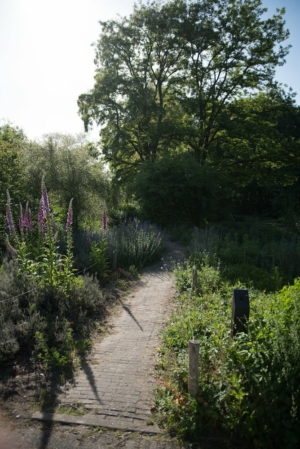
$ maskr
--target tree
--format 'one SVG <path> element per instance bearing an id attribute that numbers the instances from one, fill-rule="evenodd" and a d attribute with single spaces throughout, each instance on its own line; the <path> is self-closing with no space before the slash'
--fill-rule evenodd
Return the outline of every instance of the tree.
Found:
<path id="1" fill-rule="evenodd" d="M 248 96 L 273 85 L 274 68 L 283 63 L 289 48 L 281 45 L 290 33 L 284 29 L 284 7 L 267 20 L 262 17 L 266 10 L 260 0 L 174 0 L 164 3 L 157 2 L 135 6 L 133 13 L 129 18 L 101 22 L 102 32 L 96 47 L 96 72 L 94 89 L 80 96 L 78 101 L 79 111 L 87 129 L 95 122 L 101 126 L 102 151 L 119 177 L 138 171 L 140 165 L 146 161 L 153 161 L 166 153 L 190 151 L 199 163 L 211 162 L 211 157 L 227 126 L 222 113 L 238 98 Z"/>
<path id="2" fill-rule="evenodd" d="M 5 234 L 7 231 L 7 227 L 5 219 L 5 215 L 7 198 L 7 189 L 13 198 L 24 199 L 26 180 L 25 182 L 24 172 L 21 161 L 21 153 L 22 149 L 26 144 L 26 138 L 22 130 L 17 127 L 13 127 L 11 124 L 7 123 L 0 127 L 0 249 L 4 244 Z"/>
<path id="3" fill-rule="evenodd" d="M 81 224 L 88 221 L 91 217 L 95 219 L 101 219 L 102 209 L 101 204 L 109 196 L 109 181 L 104 169 L 103 162 L 99 157 L 98 151 L 92 144 L 87 142 L 82 135 L 76 136 L 57 134 L 47 135 L 42 144 L 32 143 L 24 153 L 22 161 L 28 181 L 28 193 L 31 198 L 36 197 L 40 189 L 41 178 L 45 173 L 45 180 L 53 205 L 61 209 L 64 218 L 71 198 L 73 198 L 73 217 L 74 229 L 78 230 Z"/>

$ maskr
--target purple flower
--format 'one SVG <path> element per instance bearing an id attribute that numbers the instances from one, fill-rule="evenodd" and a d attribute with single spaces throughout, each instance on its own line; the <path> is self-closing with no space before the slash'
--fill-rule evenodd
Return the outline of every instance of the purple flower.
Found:
<path id="1" fill-rule="evenodd" d="M 31 218 L 31 212 L 28 206 L 28 202 L 27 201 L 26 206 L 25 213 L 23 217 L 23 225 L 27 230 L 32 231 L 33 227 L 33 226 Z"/>
<path id="2" fill-rule="evenodd" d="M 40 228 L 40 230 L 43 232 L 41 233 L 45 233 L 46 229 L 46 217 L 44 217 L 43 208 L 43 198 L 41 198 L 40 203 L 39 209 L 38 212 L 38 221 Z"/>
<path id="3" fill-rule="evenodd" d="M 103 212 L 102 219 L 102 229 L 105 230 L 107 229 L 107 217 L 105 209 Z"/>
<path id="4" fill-rule="evenodd" d="M 6 210 L 6 214 L 7 224 L 8 222 L 9 233 L 12 234 L 14 233 L 14 226 L 12 214 L 11 209 L 11 201 L 10 196 L 8 190 L 7 193 L 7 199 Z"/>
<path id="5" fill-rule="evenodd" d="M 8 240 L 7 241 L 7 248 L 10 253 L 11 254 L 13 258 L 16 258 L 17 257 L 17 253 L 15 249 L 12 247 Z"/>
<path id="6" fill-rule="evenodd" d="M 44 176 L 43 175 L 42 182 L 42 204 L 43 216 L 45 217 L 50 213 L 50 209 L 49 200 L 45 184 L 44 180 Z"/>
<path id="7" fill-rule="evenodd" d="M 71 226 L 72 226 L 73 220 L 73 211 L 72 206 L 73 198 L 72 198 L 69 204 L 69 208 L 68 208 L 66 224 L 66 231 L 68 232 Z"/>

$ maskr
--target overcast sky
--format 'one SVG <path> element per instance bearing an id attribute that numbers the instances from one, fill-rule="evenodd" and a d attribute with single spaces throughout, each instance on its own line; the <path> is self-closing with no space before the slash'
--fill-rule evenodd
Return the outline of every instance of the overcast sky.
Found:
<path id="1" fill-rule="evenodd" d="M 97 41 L 100 31 L 99 21 L 131 14 L 135 0 L 0 0 L 0 119 L 8 121 L 22 128 L 30 139 L 38 139 L 45 133 L 59 132 L 75 134 L 83 131 L 83 124 L 77 113 L 77 97 L 92 88 L 95 67 L 93 62 L 94 50 L 91 44 Z M 300 59 L 299 55 L 300 33 L 300 0 L 263 0 L 263 5 L 268 7 L 270 14 L 275 13 L 276 7 L 286 7 L 286 25 L 292 34 L 288 42 L 293 45 L 284 67 L 278 69 L 276 78 L 281 82 L 287 84 L 298 92 L 297 103 L 300 104 Z M 96 138 L 97 130 L 91 134 L 91 138 Z"/>

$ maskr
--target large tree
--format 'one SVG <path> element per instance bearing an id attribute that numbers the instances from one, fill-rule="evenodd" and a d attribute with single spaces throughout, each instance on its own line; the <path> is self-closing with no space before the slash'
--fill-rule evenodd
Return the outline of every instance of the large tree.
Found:
<path id="1" fill-rule="evenodd" d="M 96 46 L 96 68 L 95 84 L 92 90 L 80 96 L 78 101 L 80 113 L 87 129 L 95 121 L 101 128 L 101 140 L 103 153 L 114 169 L 123 176 L 136 170 L 145 161 L 153 161 L 167 152 L 190 151 L 200 163 L 212 161 L 216 147 L 221 145 L 228 123 L 227 116 L 228 106 L 238 98 L 249 96 L 272 86 L 276 66 L 283 64 L 288 48 L 280 44 L 290 35 L 284 27 L 284 7 L 270 18 L 264 18 L 265 10 L 260 0 L 174 0 L 169 2 L 154 2 L 146 5 L 138 4 L 129 18 L 100 22 L 102 31 Z"/>

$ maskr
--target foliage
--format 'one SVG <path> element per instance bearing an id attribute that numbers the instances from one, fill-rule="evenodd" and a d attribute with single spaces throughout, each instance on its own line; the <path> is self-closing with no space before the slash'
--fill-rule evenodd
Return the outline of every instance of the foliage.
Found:
<path id="1" fill-rule="evenodd" d="M 294 285 L 284 287 L 280 292 L 266 293 L 249 287 L 250 309 L 250 316 L 247 333 L 238 334 L 235 338 L 231 338 L 231 305 L 233 288 L 246 287 L 240 283 L 231 284 L 223 276 L 222 268 L 215 254 L 203 252 L 204 248 L 195 253 L 185 265 L 177 265 L 175 273 L 180 294 L 177 307 L 163 335 L 163 344 L 160 350 L 161 358 L 159 363 L 162 382 L 158 390 L 156 408 L 161 421 L 180 435 L 197 442 L 199 435 L 217 434 L 233 439 L 233 447 L 236 447 L 235 441 L 243 439 L 244 447 L 269 448 L 285 447 L 294 448 L 299 447 L 300 435 L 298 426 L 300 395 L 299 383 L 300 363 L 300 333 L 299 310 L 300 280 L 296 279 Z M 188 378 L 188 362 L 187 343 L 192 338 L 199 340 L 199 395 L 195 398 L 190 397 L 187 390 Z M 211 231 L 210 237 L 207 230 L 202 235 L 205 247 L 207 243 L 219 241 L 217 232 Z M 196 290 L 192 292 L 192 270 L 196 262 L 198 270 L 198 281 Z"/>
<path id="2" fill-rule="evenodd" d="M 233 283 L 240 282 L 246 283 L 262 290 L 273 291 L 280 289 L 284 284 L 293 283 L 294 278 L 299 275 L 300 247 L 298 236 L 276 228 L 269 223 L 262 223 L 251 219 L 244 223 L 229 223 L 232 231 L 225 232 L 224 228 L 225 224 L 199 229 L 195 228 L 190 245 L 190 252 L 195 255 L 195 261 L 200 258 L 200 262 L 204 254 L 214 266 L 219 259 L 223 278 Z"/>
<path id="3" fill-rule="evenodd" d="M 107 269 L 106 258 L 109 258 L 109 267 L 112 268 L 114 251 L 117 251 L 117 266 L 121 268 L 127 268 L 134 266 L 139 269 L 146 265 L 151 263 L 157 259 L 161 253 L 164 235 L 157 226 L 134 219 L 126 221 L 128 223 L 121 223 L 106 230 L 102 230 L 97 232 L 81 231 L 74 235 L 75 250 L 77 255 L 76 262 L 79 269 L 87 268 L 93 260 L 96 265 L 99 262 L 100 273 L 104 274 Z M 93 266 L 90 271 L 93 272 Z"/>
<path id="4" fill-rule="evenodd" d="M 43 179 L 42 184 L 42 194 L 37 223 L 32 220 L 28 204 L 24 213 L 20 207 L 19 226 L 19 232 L 15 226 L 8 197 L 7 210 L 6 214 L 10 236 L 7 245 L 13 259 L 10 264 L 4 264 L 0 278 L 4 300 L 0 302 L 0 321 L 1 325 L 0 342 L 0 362 L 5 361 L 20 349 L 25 347 L 32 351 L 34 347 L 40 359 L 47 365 L 57 365 L 63 369 L 72 367 L 72 359 L 77 346 L 76 340 L 83 338 L 91 331 L 95 317 L 101 313 L 101 306 L 105 301 L 97 283 L 87 276 L 75 276 L 74 261 L 72 250 L 72 222 L 73 218 L 72 201 L 69 206 L 66 223 L 66 254 L 59 253 L 58 238 L 46 188 Z"/>
<path id="5" fill-rule="evenodd" d="M 128 268 L 132 265 L 140 268 L 157 260 L 162 250 L 163 236 L 162 232 L 154 225 L 134 219 L 126 224 L 121 224 L 105 232 L 108 246 L 108 252 L 111 262 L 113 259 L 113 252 L 117 250 L 117 263 L 118 267 L 123 267 Z"/>
<path id="6" fill-rule="evenodd" d="M 99 242 L 94 241 L 91 243 L 90 252 L 90 261 L 93 265 L 92 266 L 92 272 L 96 274 L 97 278 L 100 283 L 103 281 L 107 280 L 109 273 L 109 260 L 107 254 L 107 242 L 104 236 Z"/>
<path id="7" fill-rule="evenodd" d="M 33 200 L 38 196 L 40 173 L 44 173 L 53 207 L 53 211 L 59 221 L 63 222 L 70 201 L 73 197 L 73 228 L 76 230 L 89 224 L 89 220 L 100 221 L 102 212 L 102 206 L 105 199 L 109 200 L 109 180 L 104 170 L 103 163 L 96 148 L 92 148 L 82 135 L 75 136 L 58 134 L 47 135 L 41 143 L 31 143 L 22 154 L 22 162 L 28 181 L 28 195 Z M 100 204 L 97 209 L 94 204 Z"/>
<path id="8" fill-rule="evenodd" d="M 25 144 L 26 140 L 24 133 L 19 128 L 11 126 L 10 124 L 5 124 L 0 127 L 0 251 L 4 249 L 4 245 L 6 229 L 6 224 L 4 219 L 6 200 L 6 193 L 8 189 L 14 197 L 18 197 L 21 201 L 25 200 L 24 196 L 24 192 L 26 184 L 23 167 L 21 161 L 21 151 Z"/>
<path id="9" fill-rule="evenodd" d="M 262 17 L 266 11 L 257 0 L 239 0 L 193 1 L 176 0 L 136 5 L 130 17 L 101 22 L 102 32 L 96 46 L 96 72 L 94 88 L 89 92 L 81 95 L 78 102 L 80 113 L 87 129 L 95 121 L 101 128 L 102 147 L 106 159 L 117 172 L 123 176 L 134 173 L 139 164 L 149 160 L 153 161 L 162 154 L 187 148 L 199 162 L 209 161 L 223 139 L 223 131 L 227 129 L 228 121 L 223 115 L 229 104 L 241 96 L 246 97 L 274 85 L 273 78 L 276 66 L 283 64 L 289 49 L 280 44 L 290 35 L 284 28 L 284 7 L 268 20 Z"/>
<path id="10" fill-rule="evenodd" d="M 177 225 L 183 223 L 193 225 L 202 223 L 208 220 L 214 220 L 222 218 L 230 212 L 229 207 L 224 208 L 225 203 L 224 198 L 229 198 L 230 192 L 223 175 L 207 164 L 201 165 L 195 163 L 195 159 L 189 153 L 164 157 L 151 162 L 145 162 L 131 184 L 131 191 L 135 193 L 135 197 L 139 202 L 141 209 L 141 214 L 148 220 L 163 226 Z"/>

